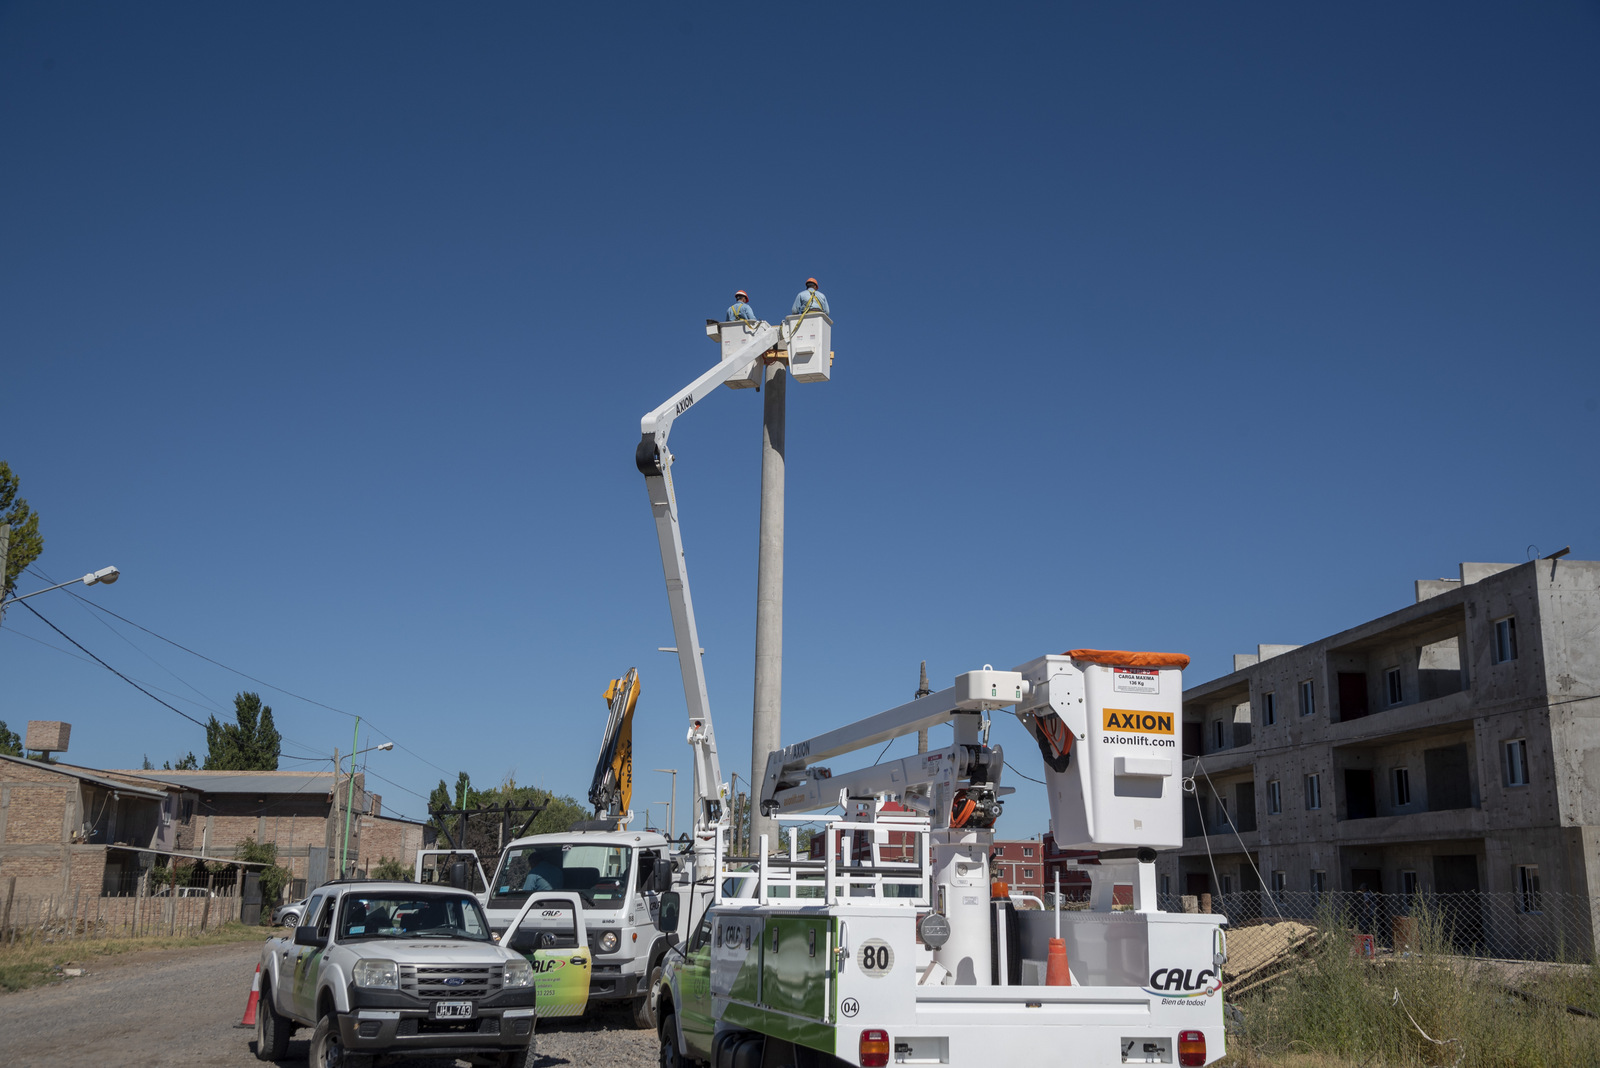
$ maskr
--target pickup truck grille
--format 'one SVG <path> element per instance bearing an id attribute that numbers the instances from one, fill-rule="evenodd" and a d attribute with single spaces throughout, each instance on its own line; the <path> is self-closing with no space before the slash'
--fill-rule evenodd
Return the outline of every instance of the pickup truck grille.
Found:
<path id="1" fill-rule="evenodd" d="M 400 988 L 404 993 L 424 998 L 447 999 L 480 999 L 497 993 L 502 989 L 504 972 L 503 966 L 443 965 L 424 965 L 400 964 Z M 461 983 L 446 983 L 450 979 L 460 979 Z"/>

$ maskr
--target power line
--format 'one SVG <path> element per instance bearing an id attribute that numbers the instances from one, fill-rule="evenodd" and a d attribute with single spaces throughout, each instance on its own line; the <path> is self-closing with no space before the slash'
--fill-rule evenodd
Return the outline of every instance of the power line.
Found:
<path id="1" fill-rule="evenodd" d="M 25 601 L 18 602 L 58 634 L 102 666 L 153 700 L 189 721 L 204 729 L 208 726 L 153 694 L 101 659 L 57 627 L 36 610 L 33 606 Z"/>
<path id="2" fill-rule="evenodd" d="M 71 590 L 66 590 L 68 594 L 89 607 L 113 617 L 189 654 L 269 689 L 326 710 L 352 718 L 360 718 L 368 725 L 371 732 L 393 743 L 399 749 L 447 776 L 453 773 L 434 763 L 390 735 L 367 716 L 361 716 L 304 696 L 267 682 L 196 651 L 118 614 L 91 600 L 82 597 Z"/>

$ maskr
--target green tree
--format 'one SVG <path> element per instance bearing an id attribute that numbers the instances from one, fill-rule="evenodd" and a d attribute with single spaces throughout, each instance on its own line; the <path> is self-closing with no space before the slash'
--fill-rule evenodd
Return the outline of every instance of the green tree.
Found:
<path id="1" fill-rule="evenodd" d="M 175 765 L 172 761 L 164 762 L 163 770 L 200 770 L 200 764 L 193 752 L 189 751 L 183 756 L 179 758 Z M 275 768 L 266 770 L 275 770 Z"/>
<path id="2" fill-rule="evenodd" d="M 16 496 L 20 482 L 7 462 L 0 461 L 0 524 L 10 524 L 9 548 L 5 561 L 3 585 L 0 593 L 10 594 L 14 588 L 16 579 L 42 552 L 43 543 L 38 528 L 38 515 L 32 512 L 26 500 Z"/>
<path id="3" fill-rule="evenodd" d="M 453 799 L 445 781 L 441 780 L 430 793 L 428 806 L 430 814 L 453 808 L 486 809 L 507 805 L 518 806 L 530 805 L 543 806 L 527 829 L 526 834 L 562 833 L 570 830 L 575 823 L 592 818 L 588 808 L 573 798 L 554 794 L 541 788 L 517 785 L 510 775 L 499 786 L 485 790 L 473 789 L 466 773 L 458 773 L 456 795 Z M 528 815 L 525 811 L 505 817 L 497 811 L 469 817 L 465 847 L 476 851 L 488 868 L 502 843 L 502 818 L 506 820 L 506 834 L 515 835 Z M 441 836 L 441 847 L 447 840 L 459 847 L 460 817 L 433 817 L 430 821 L 437 830 L 442 826 L 449 836 Z"/>
<path id="4" fill-rule="evenodd" d="M 23 739 L 14 732 L 9 729 L 5 721 L 0 720 L 0 754 L 18 757 L 24 756 L 22 744 Z"/>
<path id="5" fill-rule="evenodd" d="M 206 726 L 208 752 L 203 765 L 204 770 L 277 770 L 282 737 L 275 727 L 270 706 L 263 705 L 258 694 L 242 692 L 235 697 L 236 724 L 221 724 L 213 714 Z M 177 770 L 183 769 L 184 761 L 180 760 Z"/>
<path id="6" fill-rule="evenodd" d="M 272 843 L 257 843 L 253 837 L 247 837 L 235 847 L 235 859 L 263 865 L 255 869 L 260 873 L 259 885 L 264 903 L 275 905 L 281 901 L 281 894 L 292 878 L 292 873 L 286 868 L 277 865 L 277 846 Z M 261 922 L 266 925 L 270 918 L 270 909 L 264 908 Z"/>
<path id="7" fill-rule="evenodd" d="M 409 869 L 398 859 L 382 856 L 377 864 L 370 873 L 372 879 L 387 881 L 401 881 L 408 882 L 413 881 L 413 871 Z"/>

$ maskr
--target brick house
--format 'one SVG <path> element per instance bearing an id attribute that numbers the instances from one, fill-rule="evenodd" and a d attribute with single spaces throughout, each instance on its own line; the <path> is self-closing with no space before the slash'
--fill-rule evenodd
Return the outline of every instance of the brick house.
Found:
<path id="1" fill-rule="evenodd" d="M 362 772 L 355 773 L 352 801 L 350 776 L 344 773 L 292 771 L 140 771 L 106 773 L 141 778 L 180 789 L 183 793 L 176 820 L 176 849 L 202 857 L 230 858 L 246 838 L 277 847 L 278 863 L 291 872 L 290 893 L 296 897 L 338 875 L 340 849 L 344 846 L 347 802 L 350 807 L 348 857 L 358 874 L 366 872 L 384 856 L 401 860 L 409 869 L 414 863 L 417 850 L 432 844 L 433 829 L 417 822 L 382 816 L 380 794 L 367 792 Z"/>
<path id="2" fill-rule="evenodd" d="M 72 886 L 95 893 L 117 893 L 128 878 L 149 866 L 157 855 L 175 848 L 175 817 L 182 791 L 153 782 L 135 783 L 83 768 L 0 755 L 0 879 L 17 878 L 15 892 L 24 895 L 65 895 Z"/>

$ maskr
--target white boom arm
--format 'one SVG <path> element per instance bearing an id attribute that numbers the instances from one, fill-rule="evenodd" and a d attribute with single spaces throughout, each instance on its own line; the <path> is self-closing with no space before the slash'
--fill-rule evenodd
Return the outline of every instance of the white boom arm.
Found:
<path id="1" fill-rule="evenodd" d="M 750 372 L 752 366 L 781 340 L 782 328 L 759 322 L 744 345 L 641 419 L 641 439 L 636 451 L 636 465 L 645 478 L 656 526 L 690 726 L 688 739 L 694 751 L 694 836 L 697 844 L 714 837 L 723 791 L 706 681 L 691 595 L 671 473 L 673 458 L 666 444 L 674 420 L 717 386 Z"/>

